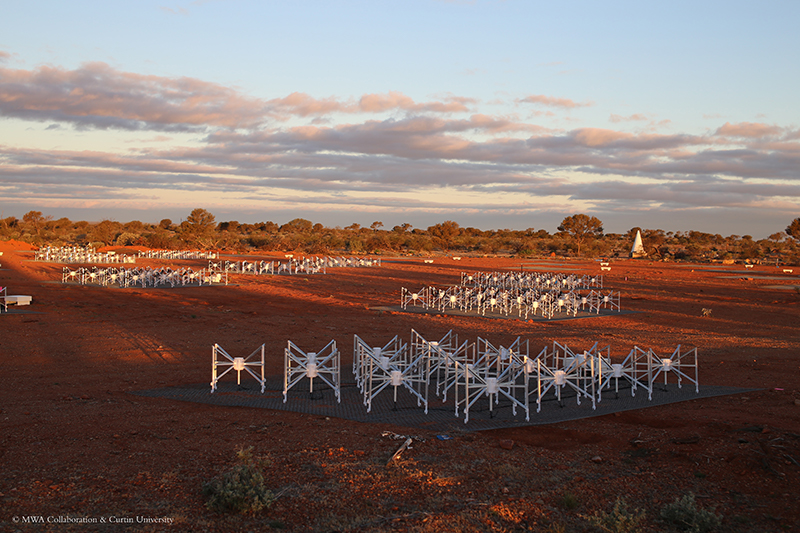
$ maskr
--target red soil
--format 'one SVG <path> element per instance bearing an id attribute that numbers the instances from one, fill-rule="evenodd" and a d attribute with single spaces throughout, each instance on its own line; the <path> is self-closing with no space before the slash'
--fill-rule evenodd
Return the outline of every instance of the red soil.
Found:
<path id="1" fill-rule="evenodd" d="M 438 259 L 431 265 L 411 257 L 376 268 L 331 269 L 326 276 L 234 277 L 234 286 L 177 289 L 108 289 L 60 284 L 61 265 L 35 263 L 23 243 L 0 242 L 0 286 L 9 286 L 9 294 L 33 295 L 32 314 L 0 315 L 0 384 L 1 531 L 29 530 L 21 517 L 170 517 L 173 526 L 136 524 L 136 531 L 244 531 L 282 527 L 293 531 L 466 530 L 525 531 L 565 525 L 570 530 L 591 530 L 583 516 L 610 509 L 618 495 L 647 512 L 647 528 L 660 529 L 658 509 L 691 491 L 701 505 L 724 515 L 723 531 L 800 531 L 800 294 L 764 286 L 799 283 L 774 268 L 757 267 L 738 277 L 673 264 L 618 260 L 605 275 L 605 286 L 622 292 L 622 307 L 640 313 L 562 322 L 533 322 L 379 312 L 370 307 L 398 304 L 400 289 L 457 283 L 461 271 L 519 269 L 520 259 Z M 265 342 L 270 374 L 281 374 L 286 339 L 310 348 L 335 338 L 347 362 L 353 333 L 379 344 L 398 334 L 406 338 L 411 327 L 434 339 L 452 329 L 465 338 L 483 337 L 501 342 L 521 336 L 537 349 L 556 340 L 580 347 L 602 340 L 620 357 L 635 345 L 670 353 L 678 343 L 699 348 L 702 385 L 728 385 L 759 390 L 553 425 L 455 435 L 452 441 L 440 441 L 425 432 L 280 411 L 209 406 L 133 395 L 134 390 L 209 382 L 211 344 L 244 356 Z M 221 516 L 205 508 L 201 485 L 232 466 L 236 450 L 249 447 L 272 462 L 266 471 L 268 483 L 280 497 L 267 511 L 253 516 Z M 424 436 L 390 468 L 383 466 L 400 443 L 380 436 L 384 430 Z M 60 524 L 30 530 L 93 531 L 95 526 Z M 202 265 L 203 261 L 151 261 L 151 265 Z M 600 272 L 596 262 L 573 262 L 585 272 Z M 566 492 L 576 496 L 577 510 L 562 504 Z M 786 276 L 779 281 L 754 278 L 764 274 Z M 710 317 L 701 317 L 701 308 L 713 309 Z M 95 530 L 117 530 L 106 523 Z"/>

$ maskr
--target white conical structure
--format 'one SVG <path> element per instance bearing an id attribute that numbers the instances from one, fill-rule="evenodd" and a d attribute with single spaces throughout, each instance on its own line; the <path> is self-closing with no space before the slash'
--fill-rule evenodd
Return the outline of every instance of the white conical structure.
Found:
<path id="1" fill-rule="evenodd" d="M 643 244 L 640 230 L 637 230 L 633 245 L 630 253 L 631 257 L 641 257 L 646 256 L 646 253 Z"/>

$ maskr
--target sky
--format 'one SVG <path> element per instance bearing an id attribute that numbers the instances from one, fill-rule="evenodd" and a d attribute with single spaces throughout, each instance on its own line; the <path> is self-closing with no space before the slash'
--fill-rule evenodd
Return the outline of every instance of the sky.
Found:
<path id="1" fill-rule="evenodd" d="M 164 218 L 181 221 L 195 208 L 207 209 L 220 221 L 284 223 L 299 216 L 331 227 L 382 222 L 387 229 L 406 222 L 420 229 L 447 220 L 482 229 L 544 229 L 553 233 L 565 216 L 582 213 L 601 219 L 606 232 L 623 233 L 633 227 L 767 238 L 800 216 L 800 1 L 635 1 L 441 0 L 182 0 L 0 1 L 0 210 L 5 218 L 36 210 L 59 219 L 157 222 Z"/>

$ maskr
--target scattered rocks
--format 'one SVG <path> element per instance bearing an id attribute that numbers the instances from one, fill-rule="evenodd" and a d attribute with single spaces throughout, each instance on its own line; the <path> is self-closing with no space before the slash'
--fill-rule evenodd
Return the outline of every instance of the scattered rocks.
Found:
<path id="1" fill-rule="evenodd" d="M 601 456 L 595 456 L 591 458 L 591 461 L 595 463 L 601 463 L 603 460 Z"/>
<path id="2" fill-rule="evenodd" d="M 514 441 L 509 439 L 504 439 L 499 441 L 499 445 L 501 449 L 509 450 L 513 449 L 514 445 Z"/>

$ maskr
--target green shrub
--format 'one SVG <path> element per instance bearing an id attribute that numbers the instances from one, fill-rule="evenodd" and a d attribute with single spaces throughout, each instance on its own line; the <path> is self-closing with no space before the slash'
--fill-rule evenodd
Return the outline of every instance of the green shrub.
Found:
<path id="1" fill-rule="evenodd" d="M 689 493 L 682 498 L 676 499 L 673 503 L 665 505 L 662 509 L 660 515 L 663 521 L 683 531 L 687 531 L 691 533 L 706 533 L 711 531 L 718 527 L 721 523 L 721 517 L 710 511 L 698 508 L 693 493 Z"/>
<path id="2" fill-rule="evenodd" d="M 219 512 L 255 513 L 269 507 L 273 501 L 273 494 L 267 489 L 263 475 L 260 470 L 260 465 L 252 458 L 252 448 L 237 452 L 237 456 L 241 463 L 235 466 L 229 471 L 207 483 L 203 487 L 203 493 L 209 499 L 206 503 L 207 508 Z"/>
<path id="3" fill-rule="evenodd" d="M 645 511 L 637 509 L 630 511 L 624 498 L 618 497 L 611 512 L 606 514 L 605 512 L 588 517 L 589 522 L 603 531 L 609 533 L 635 533 L 641 530 L 643 522 L 645 518 Z"/>
<path id="4" fill-rule="evenodd" d="M 577 508 L 580 504 L 578 499 L 576 495 L 570 492 L 565 492 L 561 498 L 559 502 L 561 507 L 567 510 L 572 510 Z"/>

